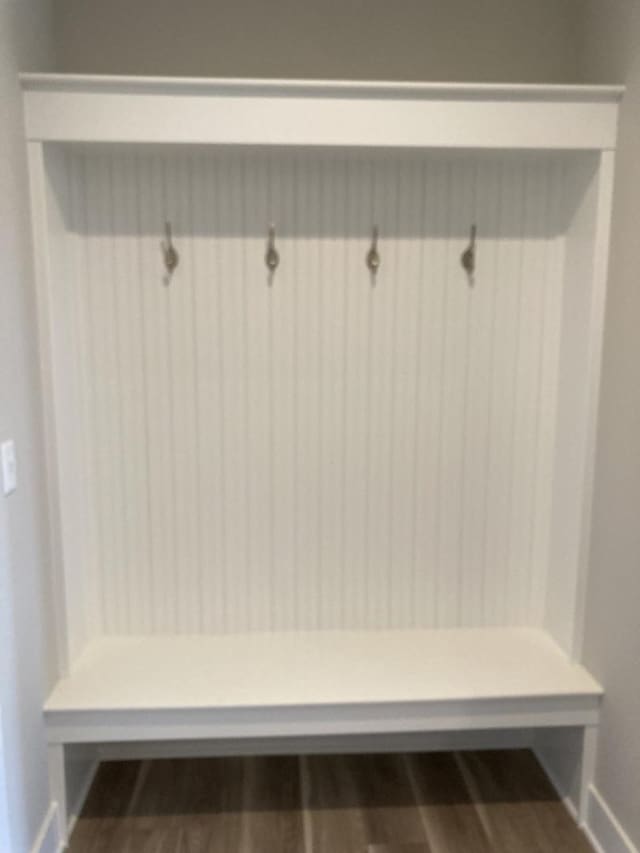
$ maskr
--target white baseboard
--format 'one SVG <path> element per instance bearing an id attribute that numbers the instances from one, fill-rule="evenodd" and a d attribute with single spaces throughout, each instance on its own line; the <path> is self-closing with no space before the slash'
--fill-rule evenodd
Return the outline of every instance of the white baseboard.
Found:
<path id="1" fill-rule="evenodd" d="M 60 826 L 57 803 L 51 803 L 40 830 L 32 847 L 32 853 L 60 853 L 64 850 L 64 845 L 60 835 Z"/>
<path id="2" fill-rule="evenodd" d="M 640 853 L 637 847 L 633 844 L 608 805 L 596 788 L 592 784 L 589 788 L 588 812 L 586 823 L 581 827 L 585 835 L 597 853 Z M 577 808 L 571 796 L 567 795 L 565 786 L 560 783 L 550 763 L 546 761 L 543 751 L 534 748 L 534 753 L 565 807 L 575 822 L 578 818 Z"/>
<path id="3" fill-rule="evenodd" d="M 587 836 L 598 853 L 639 853 L 638 849 L 629 838 L 605 800 L 595 787 L 591 786 L 589 792 L 588 819 L 585 829 Z"/>

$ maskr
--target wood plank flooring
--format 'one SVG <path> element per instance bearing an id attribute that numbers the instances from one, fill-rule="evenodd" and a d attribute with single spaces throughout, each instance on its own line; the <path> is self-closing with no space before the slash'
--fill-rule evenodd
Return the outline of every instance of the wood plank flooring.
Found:
<path id="1" fill-rule="evenodd" d="M 71 839 L 69 853 L 591 853 L 591 847 L 566 812 L 532 753 L 527 751 L 450 753 L 228 758 L 109 762 L 101 765 Z"/>

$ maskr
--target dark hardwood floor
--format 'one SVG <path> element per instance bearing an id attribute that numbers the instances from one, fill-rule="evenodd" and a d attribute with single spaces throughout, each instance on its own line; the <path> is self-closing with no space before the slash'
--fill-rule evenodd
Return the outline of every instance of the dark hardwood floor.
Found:
<path id="1" fill-rule="evenodd" d="M 69 853 L 589 853 L 591 848 L 562 805 L 531 752 L 525 751 L 383 755 L 229 758 L 112 762 L 101 765 L 71 839 Z"/>

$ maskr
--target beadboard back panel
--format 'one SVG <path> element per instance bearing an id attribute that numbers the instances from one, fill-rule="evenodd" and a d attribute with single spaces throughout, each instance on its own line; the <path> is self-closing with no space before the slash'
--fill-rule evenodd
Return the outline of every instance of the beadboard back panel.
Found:
<path id="1" fill-rule="evenodd" d="M 484 155 L 392 152 L 112 148 L 65 151 L 64 181 L 56 187 L 64 224 L 55 250 L 67 263 L 59 286 L 66 288 L 80 392 L 77 415 L 85 440 L 76 464 L 86 492 L 85 573 L 95 603 L 93 630 L 109 634 L 542 624 L 547 583 L 564 265 L 566 160 L 562 155 Z M 181 263 L 170 280 L 165 277 L 160 247 L 165 219 L 170 220 Z M 477 268 L 472 284 L 459 263 L 473 223 L 478 225 Z M 379 225 L 381 268 L 374 280 L 364 264 L 373 225 Z M 264 261 L 268 226 L 273 221 L 281 264 L 270 280 Z"/>

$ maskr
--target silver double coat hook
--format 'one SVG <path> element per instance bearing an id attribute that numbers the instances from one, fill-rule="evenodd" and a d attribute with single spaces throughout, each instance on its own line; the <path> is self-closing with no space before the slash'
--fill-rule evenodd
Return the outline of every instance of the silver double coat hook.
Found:
<path id="1" fill-rule="evenodd" d="M 179 255 L 172 242 L 172 230 L 170 221 L 165 221 L 165 240 L 161 242 L 161 246 L 166 273 L 165 282 L 168 284 L 179 263 Z"/>
<path id="2" fill-rule="evenodd" d="M 373 227 L 372 236 L 372 241 L 371 246 L 366 256 L 366 264 L 371 274 L 372 280 L 374 283 L 381 263 L 378 247 L 379 229 L 377 225 Z"/>
<path id="3" fill-rule="evenodd" d="M 469 245 L 461 255 L 461 265 L 467 274 L 469 285 L 473 286 L 475 278 L 476 260 L 476 245 L 477 227 L 474 223 L 471 228 L 470 239 Z"/>
<path id="4" fill-rule="evenodd" d="M 269 281 L 271 282 L 280 262 L 280 256 L 275 246 L 275 226 L 273 223 L 269 226 L 267 246 L 267 250 L 265 256 L 265 263 L 269 272 Z"/>

